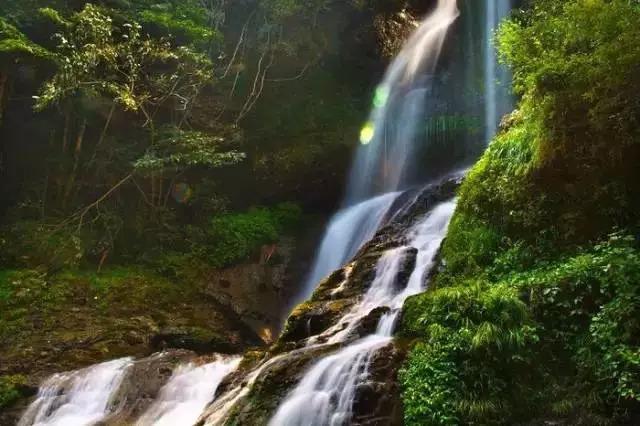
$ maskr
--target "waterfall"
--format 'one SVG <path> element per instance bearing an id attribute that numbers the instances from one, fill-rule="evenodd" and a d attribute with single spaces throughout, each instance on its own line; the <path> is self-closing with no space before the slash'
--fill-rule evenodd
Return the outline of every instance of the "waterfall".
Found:
<path id="1" fill-rule="evenodd" d="M 200 366 L 190 363 L 178 367 L 169 381 L 161 390 L 158 398 L 138 421 L 136 426 L 162 426 L 191 425 L 195 423 L 206 407 L 214 398 L 216 390 L 225 377 L 238 367 L 241 357 L 228 357 L 218 356 L 215 362 Z"/>
<path id="2" fill-rule="evenodd" d="M 414 150 L 418 138 L 420 126 L 424 125 L 425 106 L 428 100 L 431 76 L 434 72 L 448 30 L 459 14 L 455 0 L 438 0 L 435 10 L 425 18 L 389 67 L 382 82 L 376 90 L 371 114 L 362 131 L 361 142 L 352 168 L 343 210 L 333 217 L 328 227 L 310 273 L 295 302 L 299 302 L 308 298 L 320 280 L 352 258 L 360 247 L 376 232 L 401 190 L 406 186 L 417 159 Z"/>
<path id="3" fill-rule="evenodd" d="M 455 0 L 438 0 L 435 10 L 424 19 L 389 67 L 382 82 L 376 89 L 371 114 L 361 133 L 361 145 L 357 153 L 348 184 L 346 200 L 347 205 L 380 193 L 396 191 L 405 187 L 419 160 L 416 156 L 416 146 L 419 142 L 421 128 L 425 123 L 425 116 L 431 88 L 431 83 L 447 32 L 460 13 Z"/>
<path id="4" fill-rule="evenodd" d="M 303 290 L 295 302 L 300 302 L 311 296 L 316 284 L 327 275 L 340 267 L 353 257 L 365 242 L 371 239 L 380 226 L 391 206 L 400 194 L 400 192 L 395 192 L 376 197 L 353 206 L 335 214 L 328 226 L 319 249 L 312 269 L 305 282 Z"/>
<path id="5" fill-rule="evenodd" d="M 75 372 L 57 374 L 46 380 L 40 388 L 36 399 L 29 407 L 18 424 L 20 426 L 84 426 L 94 425 L 116 411 L 118 407 L 113 404 L 113 398 L 134 361 L 130 358 L 124 358 L 92 366 Z"/>
<path id="6" fill-rule="evenodd" d="M 352 409 L 358 386 L 366 379 L 371 359 L 377 351 L 391 342 L 394 327 L 402 306 L 407 297 L 423 291 L 427 274 L 434 264 L 435 257 L 444 237 L 455 208 L 455 202 L 451 201 L 439 205 L 407 233 L 408 246 L 389 250 L 381 256 L 376 267 L 376 276 L 371 286 L 361 301 L 336 324 L 345 329 L 335 334 L 330 343 L 344 342 L 352 328 L 375 308 L 386 307 L 390 310 L 380 319 L 375 333 L 345 347 L 337 352 L 318 361 L 305 375 L 294 390 L 289 394 L 269 423 L 270 426 L 336 426 L 348 424 L 352 417 Z M 396 279 L 408 249 L 417 249 L 417 261 L 405 288 L 400 290 L 396 289 Z"/>
<path id="7" fill-rule="evenodd" d="M 499 24 L 510 12 L 512 8 L 512 0 L 488 0 L 486 5 L 485 28 L 485 44 L 484 48 L 485 54 L 485 142 L 489 143 L 497 133 L 501 118 L 513 108 L 513 99 L 510 93 L 510 75 L 508 70 L 503 66 L 498 63 L 497 52 L 494 43 L 494 32 Z"/>

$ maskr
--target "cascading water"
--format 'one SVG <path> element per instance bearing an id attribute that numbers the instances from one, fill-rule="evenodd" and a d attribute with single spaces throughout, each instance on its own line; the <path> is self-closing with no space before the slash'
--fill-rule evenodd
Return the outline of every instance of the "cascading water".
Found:
<path id="1" fill-rule="evenodd" d="M 351 420 L 353 405 L 358 385 L 366 378 L 370 361 L 376 351 L 390 343 L 396 320 L 406 298 L 424 290 L 425 279 L 426 275 L 433 265 L 437 252 L 444 237 L 455 208 L 455 203 L 451 201 L 439 205 L 428 214 L 426 218 L 408 232 L 407 237 L 410 241 L 407 247 L 395 248 L 386 252 L 379 260 L 376 269 L 376 277 L 363 300 L 341 319 L 337 324 L 344 329 L 333 336 L 329 343 L 337 343 L 345 340 L 356 325 L 375 308 L 387 307 L 391 310 L 380 319 L 375 333 L 347 346 L 336 353 L 326 357 L 313 366 L 281 405 L 269 424 L 271 426 L 336 426 L 346 424 Z M 416 265 L 405 288 L 400 290 L 396 289 L 396 281 L 404 257 L 409 249 L 417 249 Z"/>
<path id="2" fill-rule="evenodd" d="M 498 63 L 497 52 L 494 43 L 494 32 L 498 25 L 510 12 L 513 6 L 513 0 L 491 0 L 486 2 L 485 33 L 485 44 L 484 48 L 485 52 L 485 142 L 488 143 L 496 135 L 500 120 L 507 113 L 513 109 L 513 98 L 510 92 L 510 75 L 508 69 Z"/>
<path id="3" fill-rule="evenodd" d="M 396 192 L 378 196 L 335 214 L 326 231 L 312 270 L 306 280 L 303 291 L 300 296 L 295 302 L 299 302 L 309 297 L 319 281 L 331 272 L 339 268 L 355 255 L 364 243 L 371 239 L 383 221 L 387 212 L 400 193 Z"/>
<path id="4" fill-rule="evenodd" d="M 212 363 L 199 366 L 191 363 L 178 367 L 169 381 L 160 391 L 160 396 L 137 422 L 136 426 L 169 426 L 182 425 L 189 426 L 194 424 L 202 413 L 207 405 L 212 400 L 219 385 L 228 374 L 235 370 L 240 362 L 240 357 L 220 357 Z"/>
<path id="5" fill-rule="evenodd" d="M 350 176 L 343 210 L 334 216 L 330 222 L 315 260 L 312 270 L 295 302 L 307 299 L 322 278 L 348 261 L 367 240 L 373 236 L 398 195 L 398 191 L 406 186 L 416 161 L 415 148 L 420 128 L 424 123 L 431 78 L 435 70 L 448 29 L 460 14 L 455 0 L 439 0 L 434 10 L 420 25 L 391 64 L 382 82 L 376 90 L 373 110 L 361 133 L 361 143 Z"/>
<path id="6" fill-rule="evenodd" d="M 94 425 L 116 411 L 118 407 L 113 405 L 113 398 L 134 361 L 130 358 L 125 358 L 92 366 L 85 369 L 67 373 L 56 374 L 44 382 L 40 389 L 36 399 L 27 410 L 18 424 L 20 426 L 85 426 Z"/>

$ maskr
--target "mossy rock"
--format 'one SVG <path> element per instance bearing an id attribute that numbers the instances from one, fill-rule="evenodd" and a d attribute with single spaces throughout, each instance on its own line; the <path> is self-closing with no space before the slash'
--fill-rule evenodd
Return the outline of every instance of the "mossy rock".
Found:
<path id="1" fill-rule="evenodd" d="M 246 425 L 266 425 L 277 408 L 287 395 L 298 383 L 311 364 L 320 357 L 338 349 L 338 345 L 313 348 L 284 355 L 265 370 L 254 384 L 246 398 L 238 403 L 231 414 L 226 424 L 235 426 Z"/>
<path id="2" fill-rule="evenodd" d="M 312 336 L 320 334 L 329 328 L 340 319 L 355 302 L 350 299 L 340 299 L 331 301 L 310 301 L 298 306 L 290 316 L 288 320 L 285 328 L 279 340 L 279 343 L 292 342 L 300 342 Z"/>
<path id="3" fill-rule="evenodd" d="M 27 385 L 35 388 L 46 377 L 57 372 L 73 370 L 104 361 L 125 356 L 145 357 L 158 349 L 182 348 L 205 352 L 213 351 L 236 353 L 248 346 L 261 345 L 262 341 L 237 315 L 204 296 L 194 284 L 171 282 L 148 272 L 134 269 L 115 269 L 99 274 L 84 272 L 65 272 L 53 275 L 44 274 L 37 271 L 7 271 L 0 273 L 0 353 L 0 376 L 25 375 Z"/>

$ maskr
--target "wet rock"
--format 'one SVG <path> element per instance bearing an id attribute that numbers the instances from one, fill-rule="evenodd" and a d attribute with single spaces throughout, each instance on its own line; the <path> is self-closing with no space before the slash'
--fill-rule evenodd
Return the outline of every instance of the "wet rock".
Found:
<path id="1" fill-rule="evenodd" d="M 412 273 L 415 268 L 417 259 L 418 250 L 412 247 L 404 250 L 403 258 L 394 284 L 397 291 L 403 291 L 407 286 Z"/>
<path id="2" fill-rule="evenodd" d="M 366 381 L 360 385 L 357 391 L 353 409 L 354 415 L 351 424 L 367 426 L 399 425 L 403 424 L 402 418 L 403 414 L 400 388 L 397 378 L 398 371 L 405 357 L 405 353 L 393 344 L 391 344 L 376 353 L 369 368 L 369 375 Z"/>
<path id="3" fill-rule="evenodd" d="M 364 317 L 356 328 L 355 331 L 358 337 L 363 337 L 374 333 L 377 327 L 380 320 L 383 316 L 392 310 L 388 307 L 380 307 L 373 310 L 365 317 Z"/>
<path id="4" fill-rule="evenodd" d="M 279 405 L 300 380 L 311 364 L 324 355 L 337 349 L 335 345 L 297 351 L 272 359 L 273 364 L 268 367 L 260 376 L 245 399 L 241 400 L 234 410 L 227 424 L 244 425 L 266 425 Z"/>
<path id="5" fill-rule="evenodd" d="M 310 301 L 299 306 L 290 316 L 286 326 L 279 340 L 280 342 L 298 342 L 322 333 L 334 324 L 341 317 L 345 314 L 347 310 L 354 302 L 348 299 L 341 299 L 327 302 L 321 302 Z"/>
<path id="6" fill-rule="evenodd" d="M 313 362 L 356 339 L 372 334 L 376 329 L 381 318 L 391 310 L 387 306 L 374 309 L 361 319 L 350 336 L 346 336 L 341 345 L 325 345 L 327 340 L 322 337 L 313 340 L 313 345 L 307 346 L 310 336 L 317 337 L 330 329 L 337 329 L 341 318 L 360 302 L 375 279 L 377 262 L 387 250 L 402 247 L 407 244 L 406 231 L 424 216 L 435 204 L 452 198 L 459 183 L 457 178 L 431 184 L 424 189 L 411 191 L 399 199 L 395 207 L 398 213 L 388 219 L 388 224 L 378 232 L 374 238 L 362 248 L 351 263 L 332 274 L 321 282 L 309 301 L 298 306 L 288 319 L 284 332 L 267 353 L 259 352 L 249 363 L 251 367 L 243 368 L 229 378 L 222 390 L 249 385 L 246 381 L 257 365 L 269 365 L 268 369 L 261 372 L 245 397 L 232 410 L 226 424 L 249 425 L 263 425 L 267 423 L 285 397 L 293 390 Z M 373 354 L 368 376 L 357 388 L 354 404 L 353 417 L 349 424 L 366 426 L 381 425 L 401 425 L 403 416 L 400 387 L 396 376 L 405 356 L 403 349 L 393 343 Z M 407 248 L 394 285 L 399 292 L 406 287 L 417 260 L 417 249 Z"/>
<path id="7" fill-rule="evenodd" d="M 226 336 L 218 334 L 210 330 L 196 327 L 175 327 L 162 330 L 151 338 L 151 347 L 156 351 L 168 349 L 185 349 L 194 351 L 200 353 L 233 353 L 239 350 L 239 346 L 228 340 Z"/>
<path id="8" fill-rule="evenodd" d="M 136 361 L 124 380 L 120 390 L 114 399 L 114 404 L 120 408 L 118 414 L 106 420 L 105 425 L 114 425 L 131 424 L 144 413 L 158 396 L 161 389 L 171 377 L 176 367 L 180 364 L 188 362 L 206 362 L 206 358 L 198 359 L 197 354 L 191 351 L 183 350 L 170 350 Z"/>

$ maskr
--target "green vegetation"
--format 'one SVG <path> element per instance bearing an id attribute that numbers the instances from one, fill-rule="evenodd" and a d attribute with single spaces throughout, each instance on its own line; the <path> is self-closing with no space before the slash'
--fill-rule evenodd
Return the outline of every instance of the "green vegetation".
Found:
<path id="1" fill-rule="evenodd" d="M 339 194 L 338 186 L 327 183 L 341 182 L 366 103 L 368 83 L 361 75 L 362 63 L 344 63 L 342 48 L 335 35 L 351 24 L 349 13 L 371 13 L 358 4 L 331 6 L 327 1 L 263 0 L 242 3 L 163 0 L 101 1 L 90 3 L 73 1 L 5 0 L 0 6 L 0 135 L 3 141 L 1 201 L 2 257 L 5 267 L 42 267 L 52 269 L 131 264 L 143 259 L 145 264 L 162 264 L 168 251 L 174 259 L 202 258 L 201 248 L 205 245 L 213 265 L 220 266 L 245 260 L 258 243 L 233 241 L 226 235 L 224 243 L 235 252 L 222 255 L 222 248 L 197 236 L 198 244 L 180 241 L 199 232 L 211 236 L 209 225 L 259 205 L 273 206 L 296 198 L 303 207 L 331 204 Z M 276 225 L 278 235 L 255 236 L 256 240 L 271 242 L 288 229 Z M 60 243 L 64 250 L 52 250 Z"/>
<path id="2" fill-rule="evenodd" d="M 213 219 L 208 231 L 211 236 L 210 240 L 215 241 L 215 245 L 209 253 L 212 265 L 225 266 L 246 258 L 263 244 L 275 242 L 283 229 L 294 224 L 299 220 L 300 210 L 295 204 L 284 204 L 272 209 L 253 209 L 244 214 L 226 215 Z"/>
<path id="3" fill-rule="evenodd" d="M 6 406 L 8 406 L 16 400 L 22 397 L 22 393 L 19 388 L 24 385 L 25 381 L 25 377 L 18 375 L 13 375 L 11 376 L 0 376 L 0 409 Z"/>
<path id="4" fill-rule="evenodd" d="M 522 98 L 518 111 L 511 116 L 509 127 L 500 134 L 472 170 L 460 190 L 459 205 L 442 252 L 445 267 L 429 292 L 409 300 L 402 333 L 418 339 L 401 374 L 407 424 L 515 424 L 521 422 L 556 420 L 577 424 L 620 424 L 640 413 L 640 320 L 640 249 L 635 238 L 640 222 L 640 170 L 637 166 L 640 155 L 640 105 L 635 94 L 640 88 L 640 5 L 629 1 L 545 0 L 507 22 L 500 30 L 497 44 L 514 73 L 515 90 Z"/>
<path id="5" fill-rule="evenodd" d="M 507 274 L 499 280 L 481 279 L 463 280 L 408 301 L 403 332 L 420 339 L 401 375 L 405 388 L 406 417 L 409 424 L 457 424 L 461 423 L 508 424 L 530 420 L 536 417 L 567 418 L 590 423 L 606 423 L 607 418 L 622 419 L 638 400 L 639 366 L 637 337 L 640 332 L 640 288 L 636 285 L 640 279 L 640 252 L 631 238 L 614 235 L 606 242 L 567 258 L 520 273 Z"/>

